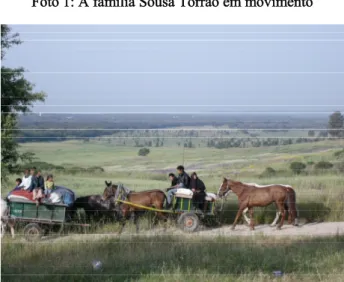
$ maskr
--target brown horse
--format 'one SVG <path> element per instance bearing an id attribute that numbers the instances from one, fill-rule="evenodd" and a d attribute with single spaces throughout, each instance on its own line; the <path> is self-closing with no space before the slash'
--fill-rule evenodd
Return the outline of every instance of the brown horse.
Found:
<path id="1" fill-rule="evenodd" d="M 288 196 L 284 204 L 285 210 L 288 214 L 288 224 L 298 225 L 298 216 L 296 208 L 296 194 L 293 188 L 289 185 L 279 185 L 288 191 Z M 264 188 L 272 185 L 259 185 L 255 183 L 242 183 L 244 184 L 256 187 L 257 188 Z M 280 212 L 276 210 L 276 215 L 274 220 L 272 224 L 271 225 L 272 227 L 276 225 L 280 216 Z M 243 215 L 245 220 L 248 224 L 250 224 L 250 220 L 246 215 L 247 211 L 248 213 L 248 208 L 247 208 L 243 211 Z"/>
<path id="2" fill-rule="evenodd" d="M 166 195 L 163 191 L 157 189 L 139 192 L 130 192 L 127 197 L 126 201 L 133 203 L 133 204 L 148 207 L 150 208 L 163 209 L 164 203 L 166 199 Z M 126 222 L 132 215 L 136 226 L 136 232 L 139 232 L 138 216 L 148 211 L 142 208 L 137 207 L 122 203 L 118 204 L 119 209 L 119 213 L 120 219 L 122 223 L 122 227 L 120 233 L 122 232 Z M 118 188 L 118 185 L 113 184 L 110 182 L 105 181 L 106 186 L 102 196 L 102 200 L 105 201 L 111 197 L 114 197 Z M 162 212 L 156 212 L 156 216 L 166 222 L 167 219 Z"/>
<path id="3" fill-rule="evenodd" d="M 219 197 L 222 197 L 231 191 L 235 193 L 238 197 L 239 203 L 239 208 L 231 230 L 234 230 L 237 222 L 245 209 L 248 208 L 250 215 L 250 226 L 251 230 L 254 230 L 253 212 L 253 207 L 263 207 L 268 205 L 274 202 L 276 205 L 282 217 L 277 229 L 281 229 L 283 225 L 285 217 L 285 209 L 284 205 L 290 196 L 290 202 L 292 202 L 292 198 L 294 194 L 289 191 L 282 185 L 269 185 L 265 187 L 259 188 L 252 185 L 242 183 L 242 182 L 232 180 L 224 178 L 219 190 Z M 296 215 L 295 200 L 294 201 L 294 205 L 291 205 L 291 215 L 293 220 Z"/>

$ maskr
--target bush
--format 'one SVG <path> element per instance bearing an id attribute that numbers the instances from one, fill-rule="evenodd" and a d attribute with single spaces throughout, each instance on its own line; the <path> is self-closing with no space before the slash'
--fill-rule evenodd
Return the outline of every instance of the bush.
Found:
<path id="1" fill-rule="evenodd" d="M 306 168 L 306 165 L 304 163 L 300 162 L 292 162 L 290 165 L 290 169 L 294 172 L 292 173 L 299 174 Z"/>
<path id="2" fill-rule="evenodd" d="M 46 171 L 55 170 L 62 170 L 66 169 L 64 167 L 59 165 L 55 165 L 50 163 L 38 161 L 33 161 L 35 162 L 26 163 L 19 166 L 17 173 L 19 173 L 23 172 L 24 169 L 29 169 L 33 167 L 35 167 L 40 170 Z"/>
<path id="3" fill-rule="evenodd" d="M 260 176 L 261 177 L 272 177 L 276 175 L 276 170 L 272 169 L 274 168 L 269 167 L 268 166 Z"/>
<path id="4" fill-rule="evenodd" d="M 315 165 L 316 170 L 317 169 L 331 169 L 333 166 L 333 164 L 329 162 L 325 161 L 321 161 L 319 162 Z"/>
<path id="5" fill-rule="evenodd" d="M 339 163 L 336 165 L 336 167 L 340 173 L 341 172 L 344 173 L 344 161 Z"/>
<path id="6" fill-rule="evenodd" d="M 339 158 L 340 158 L 344 157 L 344 149 L 343 149 L 339 151 L 337 151 L 334 153 L 334 157 Z"/>
<path id="7" fill-rule="evenodd" d="M 149 154 L 150 152 L 151 151 L 147 148 L 141 148 L 140 150 L 139 148 L 138 155 L 141 156 L 145 156 Z"/>

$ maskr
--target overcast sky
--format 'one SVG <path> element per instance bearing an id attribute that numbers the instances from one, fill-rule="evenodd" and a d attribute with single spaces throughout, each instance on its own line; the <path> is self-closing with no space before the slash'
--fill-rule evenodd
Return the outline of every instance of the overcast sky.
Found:
<path id="1" fill-rule="evenodd" d="M 183 26 L 179 25 L 161 26 L 89 26 L 85 25 L 75 26 L 60 25 L 24 26 L 13 26 L 13 31 L 19 32 L 24 44 L 9 50 L 2 65 L 13 67 L 24 66 L 28 71 L 26 78 L 35 83 L 37 90 L 44 90 L 48 95 L 45 105 L 35 107 L 36 112 L 141 112 L 145 111 L 168 112 L 241 111 L 297 111 L 330 112 L 334 110 L 344 110 L 344 26 Z M 119 105 L 142 105 L 124 107 Z M 279 107 L 292 104 L 297 106 Z M 217 105 L 211 107 L 197 105 Z M 237 105 L 256 105 L 254 107 Z M 150 105 L 162 105 L 157 108 Z M 275 105 L 269 107 L 257 105 Z"/>

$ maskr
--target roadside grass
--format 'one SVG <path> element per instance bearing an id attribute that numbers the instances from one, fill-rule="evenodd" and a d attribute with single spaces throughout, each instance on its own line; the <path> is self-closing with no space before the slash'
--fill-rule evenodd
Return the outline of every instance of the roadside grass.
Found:
<path id="1" fill-rule="evenodd" d="M 3 281 L 157 281 L 279 281 L 341 281 L 343 276 L 344 246 L 344 237 L 340 236 L 321 238 L 276 238 L 264 237 L 250 238 L 226 237 L 202 238 L 189 238 L 181 236 L 165 236 L 139 237 L 133 236 L 129 238 L 103 238 L 96 240 L 85 240 L 57 242 L 25 243 L 20 242 L 12 243 L 5 240 L 2 244 L 1 272 Z M 100 260 L 103 265 L 102 270 L 93 270 L 91 264 L 93 260 Z M 274 278 L 273 271 L 281 270 L 285 275 L 280 278 Z"/>

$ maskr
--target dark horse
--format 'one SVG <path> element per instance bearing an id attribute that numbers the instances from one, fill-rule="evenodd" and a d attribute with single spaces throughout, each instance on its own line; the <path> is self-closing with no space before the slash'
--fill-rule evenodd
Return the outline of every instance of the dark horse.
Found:
<path id="1" fill-rule="evenodd" d="M 282 217 L 277 229 L 281 229 L 283 225 L 285 217 L 285 202 L 289 202 L 291 221 L 295 223 L 295 218 L 297 213 L 295 205 L 295 194 L 288 190 L 285 186 L 281 185 L 269 185 L 264 187 L 258 188 L 252 185 L 246 184 L 238 181 L 234 181 L 229 179 L 224 178 L 219 190 L 219 197 L 222 197 L 230 191 L 234 192 L 238 196 L 239 204 L 239 208 L 231 230 L 234 230 L 238 220 L 242 214 L 245 209 L 248 208 L 250 215 L 250 226 L 251 230 L 254 230 L 253 212 L 253 207 L 263 207 L 268 205 L 274 202 L 276 205 Z"/>
<path id="2" fill-rule="evenodd" d="M 164 203 L 166 199 L 166 195 L 163 191 L 156 189 L 139 192 L 130 192 L 127 196 L 127 201 L 132 203 L 136 205 L 159 209 L 163 209 Z M 122 227 L 120 233 L 122 232 L 126 222 L 132 215 L 136 226 L 136 232 L 139 232 L 138 217 L 147 211 L 140 207 L 130 205 L 123 203 L 118 203 L 119 211 L 119 216 L 122 223 Z M 118 185 L 113 184 L 110 182 L 105 181 L 106 186 L 101 199 L 105 201 L 112 197 L 116 196 L 116 190 L 118 189 Z M 156 212 L 157 217 L 164 220 L 166 222 L 167 219 L 164 214 L 160 212 Z"/>
<path id="3" fill-rule="evenodd" d="M 102 196 L 100 195 L 88 195 L 90 196 L 78 197 L 74 203 L 74 207 L 75 209 L 79 208 L 84 209 L 86 216 L 86 220 L 88 221 L 93 220 L 98 221 L 104 218 L 112 220 L 116 219 L 117 215 L 115 208 L 115 202 L 113 197 L 109 197 L 106 201 L 102 200 Z"/>

